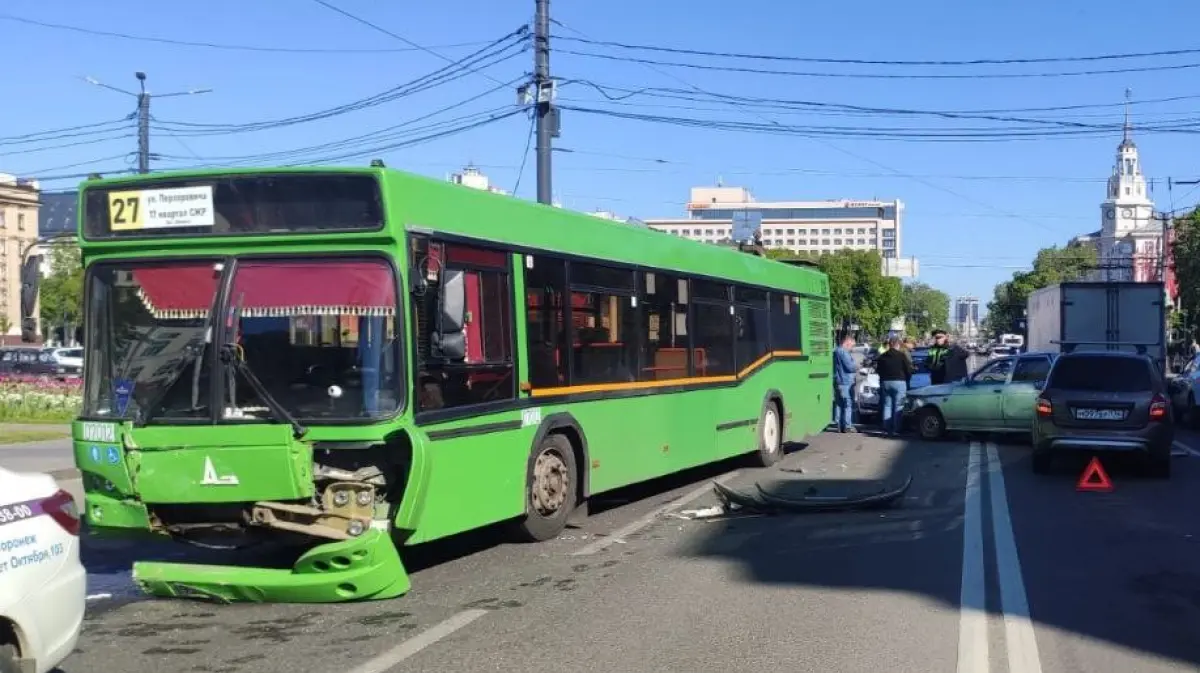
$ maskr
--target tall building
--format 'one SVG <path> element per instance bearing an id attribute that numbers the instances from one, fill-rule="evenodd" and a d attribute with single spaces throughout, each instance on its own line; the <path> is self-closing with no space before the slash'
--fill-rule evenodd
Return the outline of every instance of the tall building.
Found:
<path id="1" fill-rule="evenodd" d="M 7 174 L 0 174 L 0 343 L 20 343 L 21 296 L 21 254 L 32 245 L 38 236 L 39 184 L 32 180 L 23 180 Z"/>
<path id="2" fill-rule="evenodd" d="M 970 296 L 959 296 L 954 301 L 954 312 L 953 317 L 954 325 L 959 334 L 967 338 L 974 338 L 978 335 L 980 322 L 979 317 L 979 298 Z"/>
<path id="3" fill-rule="evenodd" d="M 686 217 L 645 220 L 649 227 L 675 235 L 705 242 L 719 243 L 735 239 L 735 221 L 750 221 L 759 233 L 764 247 L 819 254 L 847 248 L 859 250 L 877 250 L 885 261 L 885 272 L 898 276 L 915 275 L 915 261 L 902 258 L 902 225 L 904 204 L 900 200 L 884 201 L 853 201 L 849 200 L 760 202 L 744 187 L 692 187 Z"/>
<path id="4" fill-rule="evenodd" d="M 1095 281 L 1170 281 L 1160 277 L 1159 262 L 1164 250 L 1162 221 L 1155 217 L 1154 206 L 1142 168 L 1137 147 L 1132 139 L 1133 130 L 1127 101 L 1122 140 L 1118 146 L 1112 173 L 1108 180 L 1106 197 L 1100 204 L 1101 230 L 1072 239 L 1074 243 L 1090 245 L 1096 248 L 1099 268 L 1088 277 Z"/>

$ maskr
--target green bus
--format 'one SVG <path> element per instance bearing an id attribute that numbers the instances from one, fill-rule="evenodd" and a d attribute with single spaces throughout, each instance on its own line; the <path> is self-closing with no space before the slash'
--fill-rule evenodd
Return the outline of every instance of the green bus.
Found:
<path id="1" fill-rule="evenodd" d="M 396 597 L 411 587 L 398 549 L 493 524 L 506 524 L 527 541 L 555 538 L 599 493 L 744 453 L 769 466 L 781 457 L 783 444 L 823 429 L 831 416 L 831 346 L 827 278 L 818 270 L 392 170 L 375 161 L 370 167 L 284 168 L 166 173 L 85 181 L 81 186 L 79 243 L 86 272 L 84 408 L 73 428 L 75 457 L 86 491 L 86 521 L 95 535 L 150 533 L 186 542 L 233 547 L 267 542 L 295 553 L 290 569 L 137 561 L 133 580 L 148 593 L 232 601 L 328 602 Z"/>

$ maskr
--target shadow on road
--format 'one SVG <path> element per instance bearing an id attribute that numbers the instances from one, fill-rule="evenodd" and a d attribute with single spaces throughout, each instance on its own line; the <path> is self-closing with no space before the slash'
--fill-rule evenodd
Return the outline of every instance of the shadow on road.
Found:
<path id="1" fill-rule="evenodd" d="M 1039 639 L 1051 640 L 1054 631 L 1078 635 L 1077 642 L 1098 641 L 1195 665 L 1200 662 L 1200 534 L 1200 518 L 1195 515 L 1197 468 L 1177 458 L 1175 478 L 1169 482 L 1143 477 L 1135 464 L 1103 459 L 1118 487 L 1112 494 L 1077 493 L 1074 485 L 1090 456 L 1073 456 L 1053 475 L 1033 475 L 1027 439 L 975 437 L 982 443 L 995 440 L 1031 614 Z M 780 465 L 802 466 L 804 474 L 794 476 L 773 468 L 756 475 L 765 490 L 790 489 L 792 497 L 812 489 L 829 495 L 870 492 L 899 484 L 911 473 L 915 482 L 902 502 L 891 509 L 841 513 L 796 514 L 710 521 L 681 553 L 686 557 L 732 561 L 734 574 L 743 581 L 788 587 L 798 586 L 919 595 L 958 610 L 961 601 L 965 489 L 970 441 L 927 442 L 912 438 L 884 440 L 861 435 L 833 435 L 822 444 L 823 462 L 793 458 Z M 990 504 L 991 492 L 985 467 L 979 479 L 987 589 L 984 610 L 1000 615 L 994 531 L 997 517 Z M 853 467 L 870 463 L 860 457 L 870 455 L 881 468 L 869 475 L 856 475 Z M 1080 646 L 1100 667 L 1107 664 L 1089 644 Z M 1058 655 L 1053 642 L 1041 649 Z M 753 481 L 744 481 L 742 489 L 753 489 Z M 830 440 L 840 448 L 825 451 Z"/>

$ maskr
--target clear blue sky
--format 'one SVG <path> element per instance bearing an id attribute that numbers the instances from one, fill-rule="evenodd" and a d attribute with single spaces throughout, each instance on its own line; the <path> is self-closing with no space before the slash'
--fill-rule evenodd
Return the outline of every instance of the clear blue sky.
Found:
<path id="1" fill-rule="evenodd" d="M 921 259 L 921 279 L 954 295 L 971 292 L 987 302 L 994 284 L 1029 262 L 1035 250 L 1099 228 L 1099 207 L 1120 134 L 979 143 L 939 143 L 789 136 L 683 127 L 564 111 L 560 146 L 574 152 L 555 156 L 555 194 L 567 207 L 583 210 L 602 208 L 642 218 L 680 215 L 690 186 L 715 182 L 748 186 L 759 199 L 900 198 L 908 205 L 902 252 Z M 595 2 L 552 0 L 557 35 L 692 49 L 815 57 L 896 60 L 948 60 L 1076 56 L 1193 48 L 1188 27 L 1200 21 L 1200 4 L 1179 2 L 1136 5 L 1120 0 L 985 3 L 921 2 L 792 3 L 758 0 L 732 4 L 707 0 L 611 0 Z M 212 87 L 213 93 L 156 100 L 152 112 L 159 122 L 234 124 L 292 117 L 360 99 L 442 67 L 446 62 L 424 51 L 325 54 L 222 50 L 92 36 L 0 19 L 0 57 L 6 62 L 0 138 L 115 119 L 132 112 L 134 99 L 83 82 L 83 76 L 133 90 L 133 71 L 146 70 L 152 93 Z M 887 108 L 971 110 L 1119 103 L 1127 86 L 1138 100 L 1200 95 L 1199 68 L 1060 78 L 919 80 L 788 77 L 648 66 L 559 53 L 551 59 L 555 76 L 626 89 L 653 87 L 700 90 L 733 96 L 807 100 Z M 295 49 L 405 49 L 405 44 L 307 0 L 260 2 L 224 0 L 190 3 L 109 0 L 105 2 L 6 0 L 0 14 L 146 37 Z M 152 150 L 172 158 L 154 163 L 156 168 L 180 167 L 317 145 L 405 122 L 498 86 L 489 78 L 471 75 L 425 92 L 334 118 L 256 132 L 153 136 Z M 476 0 L 432 3 L 331 0 L 340 7 L 452 58 L 478 48 L 446 46 L 490 41 L 533 19 L 533 1 Z M 473 160 L 502 188 L 515 187 L 530 123 L 521 115 L 417 146 L 377 152 L 390 165 L 441 177 Z M 559 92 L 564 104 L 656 115 L 791 125 L 978 127 L 989 123 L 973 120 L 928 120 L 750 110 L 735 104 L 642 98 L 608 104 L 588 86 L 568 83 Z M 1200 63 L 1200 54 L 1119 61 L 944 68 L 876 67 L 748 61 L 630 51 L 558 41 L 553 48 L 718 65 L 828 72 L 885 73 L 998 73 L 1068 71 Z M 92 143 L 104 134 L 0 146 L 0 171 L 25 175 L 56 175 L 129 166 L 132 136 Z M 1200 178 L 1193 134 L 1137 134 L 1146 172 L 1152 177 Z M 1200 98 L 1135 106 L 1135 121 L 1195 123 Z M 422 126 L 515 104 L 515 91 L 506 88 L 415 125 Z M 1120 106 L 1024 115 L 1096 124 L 1120 124 Z M 485 71 L 504 83 L 532 70 L 529 52 Z M 532 152 L 517 194 L 534 198 Z M 1200 189 L 1176 188 L 1176 206 L 1200 200 Z M 1153 189 L 1159 208 L 1169 207 L 1164 183 Z M 46 186 L 69 189 L 72 181 L 59 180 Z"/>

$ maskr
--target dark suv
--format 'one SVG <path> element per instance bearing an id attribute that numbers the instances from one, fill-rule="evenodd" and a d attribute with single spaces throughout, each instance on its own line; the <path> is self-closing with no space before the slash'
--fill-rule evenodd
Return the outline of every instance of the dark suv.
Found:
<path id="1" fill-rule="evenodd" d="M 1054 364 L 1036 402 L 1033 430 L 1033 471 L 1047 472 L 1055 455 L 1064 451 L 1094 451 L 1132 453 L 1142 456 L 1153 475 L 1169 479 L 1171 468 L 1171 453 L 1174 436 L 1174 420 L 1165 380 L 1156 363 L 1147 356 L 1126 352 L 1107 351 L 1103 352 L 1075 352 L 1061 355 Z"/>

